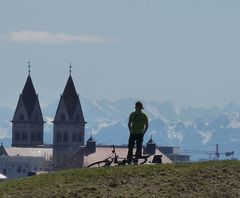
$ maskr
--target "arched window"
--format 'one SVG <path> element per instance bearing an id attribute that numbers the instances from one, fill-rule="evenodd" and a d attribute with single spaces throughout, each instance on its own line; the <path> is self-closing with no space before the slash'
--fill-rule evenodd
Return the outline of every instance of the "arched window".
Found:
<path id="1" fill-rule="evenodd" d="M 36 137 L 35 138 L 35 133 L 33 132 L 31 132 L 31 141 L 35 141 Z"/>
<path id="2" fill-rule="evenodd" d="M 16 132 L 15 137 L 15 141 L 20 141 L 21 137 L 20 139 L 21 135 L 20 137 L 20 132 L 18 132 L 20 131 Z"/>
<path id="3" fill-rule="evenodd" d="M 28 137 L 27 132 L 22 132 L 22 141 L 27 141 L 28 139 Z"/>
<path id="4" fill-rule="evenodd" d="M 63 142 L 68 142 L 68 133 L 64 133 L 63 136 Z"/>
<path id="5" fill-rule="evenodd" d="M 56 137 L 56 142 L 61 142 L 62 140 L 62 134 L 59 132 L 57 132 Z"/>

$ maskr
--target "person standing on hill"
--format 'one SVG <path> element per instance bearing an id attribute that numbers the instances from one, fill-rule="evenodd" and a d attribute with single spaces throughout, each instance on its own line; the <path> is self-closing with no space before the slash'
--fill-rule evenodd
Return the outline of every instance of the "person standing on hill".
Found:
<path id="1" fill-rule="evenodd" d="M 130 132 L 128 144 L 128 151 L 127 160 L 128 164 L 131 164 L 133 156 L 133 150 L 135 142 L 137 146 L 135 156 L 136 154 L 136 158 L 138 158 L 142 156 L 142 146 L 144 135 L 146 132 L 148 128 L 148 118 L 146 114 L 142 112 L 143 106 L 143 104 L 139 101 L 135 103 L 135 111 L 130 114 L 128 123 L 128 127 Z"/>

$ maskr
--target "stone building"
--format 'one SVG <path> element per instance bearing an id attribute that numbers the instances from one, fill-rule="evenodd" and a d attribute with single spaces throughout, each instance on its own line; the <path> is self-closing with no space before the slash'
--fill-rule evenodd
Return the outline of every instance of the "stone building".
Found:
<path id="1" fill-rule="evenodd" d="M 73 79 L 71 75 L 71 64 L 70 67 L 70 73 L 62 95 L 61 95 L 53 122 L 53 143 L 50 147 L 43 144 L 43 136 L 44 122 L 41 109 L 38 98 L 33 85 L 30 73 L 30 64 L 29 67 L 29 73 L 27 80 L 21 93 L 18 102 L 12 121 L 12 147 L 5 150 L 1 144 L 0 154 L 1 158 L 0 163 L 0 172 L 3 172 L 12 178 L 20 176 L 26 175 L 27 171 L 44 170 L 55 170 L 86 167 L 87 166 L 98 159 L 105 159 L 108 154 L 111 153 L 111 146 L 97 146 L 95 141 L 92 136 L 88 140 L 85 146 L 85 139 L 84 141 L 86 123 L 84 117 L 79 97 L 76 91 Z M 147 154 L 163 156 L 163 163 L 168 163 L 171 161 L 166 157 L 156 148 L 156 145 L 151 138 L 147 144 L 147 146 L 144 150 Z M 123 146 L 116 146 L 118 154 L 122 157 L 127 156 L 127 147 Z M 10 158 L 14 158 L 14 163 L 17 163 L 17 167 L 28 167 L 28 169 L 17 169 L 16 170 L 8 167 L 13 166 L 13 161 L 7 163 Z M 43 164 L 38 167 L 34 164 L 39 164 Z M 6 165 L 8 169 L 4 168 Z"/>
<path id="2" fill-rule="evenodd" d="M 84 144 L 85 126 L 86 123 L 83 114 L 79 97 L 76 91 L 74 83 L 71 74 L 71 65 L 70 68 L 70 74 L 62 95 L 61 95 L 60 99 L 53 122 L 53 134 L 52 157 L 52 162 L 54 170 L 61 169 L 83 167 L 84 156 L 85 148 Z M 18 147 L 24 150 L 24 148 L 39 148 L 39 150 L 44 150 L 43 136 L 44 122 L 41 109 L 38 98 L 33 85 L 30 73 L 30 62 L 29 65 L 29 74 L 28 76 L 22 92 L 20 95 L 18 102 L 12 121 L 12 147 Z"/>
<path id="3" fill-rule="evenodd" d="M 52 148 L 46 148 L 36 147 L 32 148 L 26 147 L 23 148 L 19 147 L 13 147 L 5 148 L 1 143 L 0 150 L 0 172 L 4 175 L 9 179 L 13 179 L 26 177 L 28 176 L 30 172 L 41 172 L 41 173 L 50 171 L 51 169 L 52 168 L 48 165 L 52 165 L 47 162 L 50 162 L 51 157 L 52 153 Z"/>
<path id="4" fill-rule="evenodd" d="M 38 96 L 35 91 L 30 74 L 30 70 L 25 85 L 21 94 L 20 94 L 16 109 L 12 120 L 12 146 L 15 147 L 36 147 L 39 145 L 43 145 L 43 135 L 44 123 L 41 108 L 39 102 Z"/>
<path id="5" fill-rule="evenodd" d="M 85 124 L 86 124 L 83 113 L 79 97 L 76 91 L 72 77 L 70 73 L 67 83 L 61 96 L 53 123 L 53 159 L 54 169 L 61 169 L 68 168 L 83 167 L 84 151 L 84 146 Z"/>

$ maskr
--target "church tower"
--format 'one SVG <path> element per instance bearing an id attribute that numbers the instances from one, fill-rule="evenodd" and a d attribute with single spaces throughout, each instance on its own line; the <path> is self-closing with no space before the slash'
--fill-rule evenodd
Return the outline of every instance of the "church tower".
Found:
<path id="1" fill-rule="evenodd" d="M 35 91 L 32 81 L 30 73 L 30 61 L 29 63 L 29 74 L 22 92 L 20 95 L 18 102 L 12 121 L 12 146 L 15 147 L 36 147 L 39 145 L 43 145 L 43 135 L 44 123 L 40 105 L 39 102 L 38 96 Z"/>
<path id="2" fill-rule="evenodd" d="M 67 83 L 61 96 L 55 116 L 53 123 L 53 161 L 55 169 L 62 169 L 79 167 L 83 167 L 84 149 L 84 144 L 85 124 L 86 124 L 82 110 L 80 100 L 75 88 L 73 80 L 71 74 L 71 64 L 70 67 L 70 74 Z"/>

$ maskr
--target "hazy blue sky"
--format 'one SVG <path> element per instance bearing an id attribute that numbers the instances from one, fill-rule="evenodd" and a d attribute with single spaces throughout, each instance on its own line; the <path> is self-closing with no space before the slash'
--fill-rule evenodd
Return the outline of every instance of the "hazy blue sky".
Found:
<path id="1" fill-rule="evenodd" d="M 121 98 L 135 97 L 162 102 L 168 99 L 182 106 L 190 105 L 199 106 L 224 105 L 231 101 L 240 103 L 240 0 L 232 0 L 180 0 L 92 0 L 43 0 L 39 1 L 29 0 L 0 0 L 0 87 L 0 105 L 16 106 L 17 101 L 27 77 L 27 62 L 31 60 L 32 70 L 31 75 L 41 103 L 46 104 L 58 98 L 62 92 L 68 77 L 68 67 L 70 60 L 73 66 L 72 73 L 78 93 L 82 97 L 97 99 L 105 98 L 113 100 Z"/>

